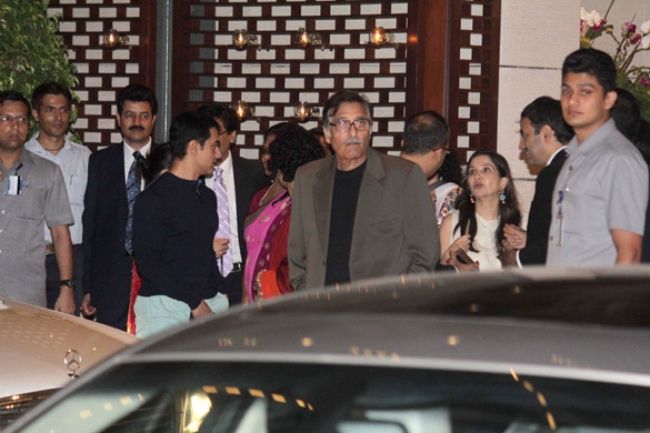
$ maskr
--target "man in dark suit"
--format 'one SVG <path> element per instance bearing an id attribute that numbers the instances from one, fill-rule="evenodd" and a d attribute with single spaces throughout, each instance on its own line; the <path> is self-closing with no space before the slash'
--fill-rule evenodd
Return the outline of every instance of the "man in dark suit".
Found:
<path id="1" fill-rule="evenodd" d="M 218 125 L 220 158 L 215 160 L 215 171 L 212 177 L 205 179 L 207 187 L 213 189 L 217 197 L 217 205 L 220 223 L 214 243 L 219 269 L 219 291 L 227 295 L 231 306 L 242 302 L 242 293 L 243 266 L 247 256 L 244 234 L 244 221 L 254 194 L 269 183 L 260 161 L 242 158 L 231 151 L 240 128 L 240 122 L 235 113 L 230 107 L 224 104 L 213 103 L 201 106 L 198 110 L 212 117 Z"/>
<path id="2" fill-rule="evenodd" d="M 546 260 L 549 230 L 551 220 L 552 196 L 555 183 L 558 175 L 566 158 L 565 146 L 573 136 L 573 129 L 566 124 L 563 118 L 560 101 L 549 97 L 543 96 L 536 99 L 524 108 L 521 114 L 520 127 L 520 138 L 519 149 L 530 166 L 543 167 L 537 176 L 534 195 L 530 209 L 527 228 L 527 232 L 514 225 L 506 225 L 504 232 L 510 248 L 518 249 L 517 260 L 519 265 L 540 265 L 545 264 Z"/>
<path id="3" fill-rule="evenodd" d="M 125 329 L 130 296 L 132 261 L 132 249 L 131 236 L 133 203 L 143 184 L 140 164 L 151 148 L 152 142 L 151 137 L 156 118 L 157 102 L 152 90 L 142 85 L 132 84 L 119 91 L 117 102 L 117 122 L 123 136 L 123 142 L 94 153 L 89 159 L 88 182 L 84 200 L 85 206 L 83 214 L 83 244 L 84 256 L 83 285 L 85 293 L 81 310 L 87 315 L 96 314 L 98 321 L 120 329 Z"/>
<path id="4" fill-rule="evenodd" d="M 326 137 L 334 152 L 334 156 L 306 164 L 298 169 L 294 184 L 288 252 L 291 284 L 295 290 L 317 288 L 324 285 L 344 283 L 365 278 L 431 271 L 435 269 L 440 250 L 438 233 L 433 207 L 423 172 L 417 165 L 399 158 L 388 156 L 370 148 L 372 120 L 370 107 L 366 98 L 359 93 L 345 90 L 333 94 L 323 108 L 322 126 Z"/>

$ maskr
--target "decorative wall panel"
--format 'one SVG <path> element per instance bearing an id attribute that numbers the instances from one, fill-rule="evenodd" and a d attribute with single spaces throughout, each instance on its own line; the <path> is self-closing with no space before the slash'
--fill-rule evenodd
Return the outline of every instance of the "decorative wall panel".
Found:
<path id="1" fill-rule="evenodd" d="M 449 109 L 448 118 L 452 140 L 451 146 L 456 148 L 460 160 L 466 160 L 468 152 L 485 147 L 496 150 L 498 102 L 499 54 L 500 0 L 465 0 L 451 2 L 452 9 L 450 29 L 451 35 L 450 54 Z"/>
<path id="2" fill-rule="evenodd" d="M 121 138 L 115 119 L 116 107 L 115 102 L 117 90 L 131 83 L 141 83 L 153 87 L 155 74 L 153 69 L 155 40 L 155 2 L 134 0 L 50 0 L 48 13 L 62 15 L 59 30 L 65 44 L 69 50 L 69 57 L 76 67 L 79 84 L 75 90 L 80 99 L 78 119 L 74 125 L 84 143 L 93 149 L 102 146 L 120 142 Z M 101 46 L 103 34 L 112 28 L 129 37 L 129 47 L 112 50 Z"/>
<path id="3" fill-rule="evenodd" d="M 220 1 L 180 0 L 175 3 L 174 26 L 175 58 L 173 107 L 175 112 L 197 107 L 200 103 L 213 101 L 230 103 L 241 99 L 254 105 L 257 119 L 244 122 L 238 142 L 243 148 L 243 155 L 254 157 L 262 141 L 262 132 L 275 123 L 287 120 L 292 116 L 292 107 L 300 101 L 309 102 L 320 108 L 334 90 L 346 88 L 365 92 L 373 105 L 374 128 L 373 147 L 389 149 L 399 146 L 406 106 L 406 39 L 408 1 L 343 2 L 325 1 L 303 1 L 279 2 L 258 0 L 248 1 Z M 302 48 L 293 40 L 300 27 L 321 34 L 326 48 L 314 47 Z M 381 26 L 394 34 L 396 44 L 378 48 L 368 44 L 369 34 L 374 26 Z M 232 44 L 232 32 L 242 28 L 257 36 L 259 46 L 237 51 Z M 308 128 L 318 126 L 315 118 L 303 125 Z"/>

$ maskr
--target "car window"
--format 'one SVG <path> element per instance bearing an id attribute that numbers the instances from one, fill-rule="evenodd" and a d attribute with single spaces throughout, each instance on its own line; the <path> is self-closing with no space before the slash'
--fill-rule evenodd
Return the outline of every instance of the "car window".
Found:
<path id="1" fill-rule="evenodd" d="M 522 377 L 513 370 L 502 374 L 354 366 L 281 364 L 196 362 L 191 363 L 136 364 L 123 366 L 77 390 L 20 431 L 26 433 L 369 433 L 538 433 L 546 432 L 583 433 L 650 432 L 650 391 L 643 387 L 540 377 Z"/>

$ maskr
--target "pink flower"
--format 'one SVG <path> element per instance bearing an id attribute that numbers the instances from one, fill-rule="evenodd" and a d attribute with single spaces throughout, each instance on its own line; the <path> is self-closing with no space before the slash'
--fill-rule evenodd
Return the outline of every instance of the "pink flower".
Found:
<path id="1" fill-rule="evenodd" d="M 647 76 L 649 75 L 640 75 L 638 83 L 641 85 L 645 87 L 650 88 L 650 77 Z"/>
<path id="2" fill-rule="evenodd" d="M 624 37 L 635 33 L 636 31 L 636 26 L 634 23 L 630 22 L 625 22 L 622 26 L 622 30 L 621 35 Z"/>
<path id="3" fill-rule="evenodd" d="M 641 34 L 635 33 L 636 34 L 631 34 L 629 38 L 632 45 L 636 45 L 637 44 L 641 41 L 642 37 Z"/>

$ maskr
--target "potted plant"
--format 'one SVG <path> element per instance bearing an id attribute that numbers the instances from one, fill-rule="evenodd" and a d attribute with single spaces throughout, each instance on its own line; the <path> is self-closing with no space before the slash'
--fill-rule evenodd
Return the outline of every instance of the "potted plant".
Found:
<path id="1" fill-rule="evenodd" d="M 593 46 L 594 41 L 603 35 L 606 35 L 614 40 L 617 48 L 612 56 L 616 65 L 618 77 L 617 82 L 618 86 L 627 90 L 635 96 L 641 105 L 642 117 L 650 122 L 650 67 L 635 65 L 634 58 L 640 52 L 650 50 L 650 19 L 638 26 L 633 22 L 634 18 L 626 22 L 621 26 L 619 32 L 613 24 L 608 24 L 607 17 L 616 0 L 612 0 L 604 16 L 595 10 L 588 12 L 582 7 L 580 25 L 581 37 L 580 44 L 582 48 Z"/>
<path id="2" fill-rule="evenodd" d="M 1 0 L 0 5 L 0 60 L 0 90 L 15 90 L 20 92 L 29 99 L 34 88 L 43 82 L 54 81 L 71 88 L 78 84 L 74 67 L 69 61 L 66 49 L 58 32 L 58 24 L 60 17 L 56 16 L 48 17 L 48 0 Z M 72 120 L 76 119 L 76 113 L 72 112 Z M 73 92 L 73 98 L 77 99 Z"/>

